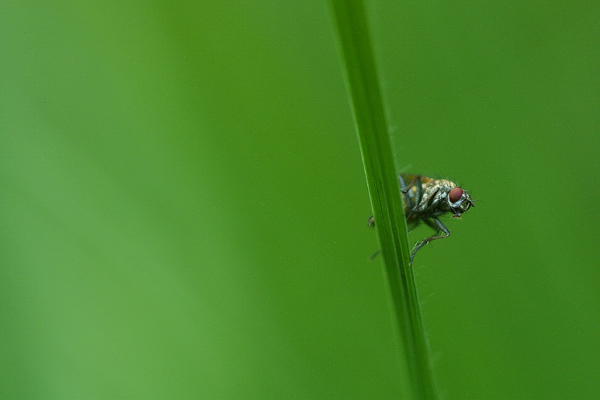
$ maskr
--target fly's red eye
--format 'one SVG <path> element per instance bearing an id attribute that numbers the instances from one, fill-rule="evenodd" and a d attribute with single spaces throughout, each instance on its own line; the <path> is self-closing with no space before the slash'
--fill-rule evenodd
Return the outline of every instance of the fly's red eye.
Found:
<path id="1" fill-rule="evenodd" d="M 455 203 L 461 199 L 463 194 L 463 189 L 461 188 L 456 187 L 456 188 L 451 189 L 449 193 L 449 198 L 452 203 Z"/>

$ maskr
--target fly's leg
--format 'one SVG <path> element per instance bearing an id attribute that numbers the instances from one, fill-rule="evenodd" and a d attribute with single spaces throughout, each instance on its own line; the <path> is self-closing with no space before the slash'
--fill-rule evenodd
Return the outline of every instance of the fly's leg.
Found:
<path id="1" fill-rule="evenodd" d="M 367 224 L 369 226 L 374 226 L 375 224 L 374 216 L 372 216 L 368 219 Z M 381 251 L 382 250 L 378 250 L 370 256 L 369 259 L 371 262 Z"/>
<path id="2" fill-rule="evenodd" d="M 411 188 L 407 187 L 403 178 L 401 175 L 398 176 L 401 188 L 401 192 L 403 195 L 405 199 L 407 207 L 407 210 L 412 210 L 413 206 L 414 206 L 413 202 L 411 198 L 408 194 L 409 189 Z"/>
<path id="3" fill-rule="evenodd" d="M 378 250 L 370 256 L 369 259 L 371 262 L 381 251 L 382 250 Z"/>
<path id="4" fill-rule="evenodd" d="M 410 211 L 415 206 L 420 203 L 422 196 L 422 176 L 417 174 L 407 186 L 405 182 L 401 175 L 399 175 L 399 179 L 401 186 L 401 191 L 405 197 L 407 203 L 407 207 Z M 408 194 L 413 185 L 416 185 L 416 193 L 415 200 L 413 203 L 413 200 Z"/>
<path id="5" fill-rule="evenodd" d="M 399 179 L 401 187 L 401 192 L 404 196 L 407 206 L 407 210 L 411 211 L 415 205 L 419 204 L 421 200 L 422 194 L 422 176 L 418 175 L 410 182 L 408 186 L 406 185 L 404 180 L 400 174 Z M 417 189 L 415 203 L 408 193 L 410 189 L 416 182 L 416 191 Z M 367 222 L 367 226 L 374 226 L 375 224 L 374 216 L 370 216 Z"/>
<path id="6" fill-rule="evenodd" d="M 417 174 L 407 186 L 401 175 L 399 175 L 399 179 L 401 187 L 401 192 L 405 199 L 407 206 L 408 212 L 411 212 L 416 205 L 420 203 L 422 196 L 422 176 Z M 416 184 L 416 197 L 414 202 L 409 193 L 411 187 Z M 375 220 L 373 214 L 368 220 L 367 223 L 368 226 L 375 226 Z M 415 254 L 417 250 L 426 243 L 421 243 L 418 247 L 413 253 L 411 257 L 411 265 Z M 382 251 L 378 250 L 369 258 L 372 260 Z"/>
<path id="7" fill-rule="evenodd" d="M 423 240 L 415 247 L 411 255 L 410 265 L 412 265 L 415 256 L 418 250 L 430 242 L 437 239 L 446 238 L 450 236 L 450 232 L 438 218 L 432 218 L 432 220 L 426 219 L 422 219 L 426 224 L 436 231 L 436 233 L 443 232 L 444 235 L 430 237 Z"/>
<path id="8" fill-rule="evenodd" d="M 374 216 L 373 215 L 368 219 L 367 224 L 369 226 L 374 226 L 375 224 Z M 378 250 L 373 254 L 368 258 L 372 261 L 381 251 L 382 250 Z"/>
<path id="9" fill-rule="evenodd" d="M 402 176 L 403 175 L 399 175 L 399 179 L 401 183 L 403 193 L 407 193 L 410 188 L 416 183 L 418 183 L 418 186 L 421 186 L 422 180 L 422 175 L 415 175 L 408 185 L 406 185 Z"/>
<path id="10" fill-rule="evenodd" d="M 412 214 L 417 211 L 417 208 L 422 198 L 422 175 L 416 175 L 407 186 L 403 177 L 399 174 L 399 179 L 401 187 L 401 192 L 403 195 L 406 203 L 405 212 L 405 216 L 407 220 L 411 218 Z M 416 185 L 416 192 L 414 197 L 409 193 L 413 185 L 417 184 Z"/>

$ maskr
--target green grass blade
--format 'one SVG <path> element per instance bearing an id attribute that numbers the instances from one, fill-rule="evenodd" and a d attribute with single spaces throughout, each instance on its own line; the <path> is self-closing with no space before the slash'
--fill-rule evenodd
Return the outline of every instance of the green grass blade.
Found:
<path id="1" fill-rule="evenodd" d="M 399 332 L 400 347 L 402 352 L 402 372 L 406 382 L 406 395 L 413 399 L 433 399 L 437 397 L 434 385 L 427 343 L 423 327 L 419 303 L 412 268 L 409 263 L 409 250 L 407 230 L 393 156 L 369 33 L 365 8 L 361 0 L 330 0 L 337 29 L 347 86 L 349 93 L 360 144 L 366 177 L 387 277 Z"/>

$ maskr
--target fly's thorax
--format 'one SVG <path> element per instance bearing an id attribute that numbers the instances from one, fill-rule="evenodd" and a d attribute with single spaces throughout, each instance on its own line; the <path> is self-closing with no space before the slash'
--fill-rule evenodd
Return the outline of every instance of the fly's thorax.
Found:
<path id="1" fill-rule="evenodd" d="M 445 180 L 431 180 L 422 183 L 421 191 L 422 195 L 419 203 L 417 207 L 420 212 L 429 213 L 436 211 L 447 211 L 446 202 L 445 200 L 450 190 L 457 185 L 453 183 Z"/>

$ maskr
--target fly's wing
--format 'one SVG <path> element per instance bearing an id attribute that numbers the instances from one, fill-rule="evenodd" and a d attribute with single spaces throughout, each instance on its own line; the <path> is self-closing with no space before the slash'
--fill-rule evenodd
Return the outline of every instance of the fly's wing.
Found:
<path id="1" fill-rule="evenodd" d="M 422 199 L 420 198 L 425 191 L 425 189 L 430 183 L 434 181 L 433 179 L 420 175 L 410 174 L 400 174 L 399 178 L 401 190 L 403 191 L 404 208 L 405 214 L 409 215 L 408 212 L 414 207 L 421 202 Z M 421 187 L 418 189 L 419 179 Z"/>
<path id="2" fill-rule="evenodd" d="M 400 176 L 404 181 L 405 185 L 408 185 L 416 179 L 417 175 L 411 174 L 400 174 Z"/>
<path id="3" fill-rule="evenodd" d="M 410 186 L 412 182 L 413 186 L 416 182 L 416 179 L 419 175 L 421 178 L 423 186 L 435 180 L 432 178 L 426 177 L 421 175 L 413 174 L 400 174 L 406 185 Z"/>

